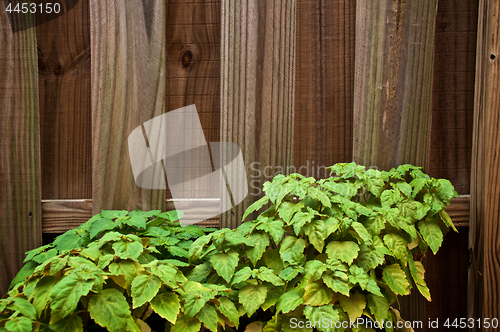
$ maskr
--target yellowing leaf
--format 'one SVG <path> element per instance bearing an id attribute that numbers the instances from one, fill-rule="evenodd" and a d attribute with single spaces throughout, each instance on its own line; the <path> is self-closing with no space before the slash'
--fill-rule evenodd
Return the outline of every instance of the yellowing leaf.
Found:
<path id="1" fill-rule="evenodd" d="M 344 296 L 339 297 L 339 302 L 342 308 L 348 315 L 351 320 L 355 320 L 363 314 L 363 310 L 366 306 L 366 300 L 365 296 L 361 293 L 354 293 L 349 296 L 350 297 Z"/>
<path id="2" fill-rule="evenodd" d="M 358 256 L 359 246 L 355 242 L 351 241 L 332 241 L 327 245 L 326 252 L 331 259 L 338 259 L 348 264 L 352 264 L 353 260 Z"/>
<path id="3" fill-rule="evenodd" d="M 225 282 L 229 282 L 234 274 L 235 269 L 238 264 L 238 260 L 239 256 L 236 251 L 230 251 L 227 253 L 220 252 L 213 255 L 210 260 L 214 268 L 219 275 L 227 281 Z"/>
<path id="4" fill-rule="evenodd" d="M 286 314 L 287 313 L 296 309 L 299 305 L 303 303 L 304 299 L 299 295 L 297 293 L 289 291 L 281 295 L 278 301 L 277 308 L 277 312 L 282 312 Z"/>
<path id="5" fill-rule="evenodd" d="M 253 285 L 249 284 L 241 288 L 238 295 L 239 301 L 243 306 L 247 313 L 248 317 L 252 316 L 255 312 L 264 302 L 266 298 L 268 290 L 266 286 L 262 285 Z"/>
<path id="6" fill-rule="evenodd" d="M 131 292 L 132 297 L 133 301 L 133 309 L 141 306 L 145 303 L 151 301 L 158 291 L 161 285 L 161 281 L 159 277 L 150 274 L 148 275 L 140 275 L 135 278 L 132 283 Z"/>
<path id="7" fill-rule="evenodd" d="M 167 293 L 165 294 L 160 294 L 154 297 L 151 301 L 151 306 L 156 313 L 173 324 L 176 324 L 176 319 L 180 309 L 179 299 L 176 294 L 172 293 Z"/>
<path id="8" fill-rule="evenodd" d="M 218 323 L 217 313 L 213 307 L 209 305 L 206 304 L 199 312 L 196 316 L 205 326 L 206 327 L 212 331 L 216 332 Z"/>
<path id="9" fill-rule="evenodd" d="M 92 319 L 98 324 L 106 328 L 111 332 L 121 332 L 126 331 L 127 321 L 130 315 L 129 305 L 124 295 L 119 291 L 113 288 L 104 290 L 100 293 L 94 294 L 89 301 L 88 310 Z"/>
<path id="10" fill-rule="evenodd" d="M 386 266 L 383 270 L 383 278 L 387 284 L 395 294 L 402 295 L 406 295 L 410 293 L 410 285 L 406 277 L 405 272 L 401 268 L 399 264 L 392 264 L 394 265 Z"/>
<path id="11" fill-rule="evenodd" d="M 333 296 L 333 292 L 321 281 L 314 281 L 316 282 L 311 282 L 307 284 L 305 288 L 304 299 L 304 304 L 314 306 L 321 306 L 327 304 L 331 302 Z"/>
<path id="12" fill-rule="evenodd" d="M 178 319 L 175 325 L 172 326 L 170 331 L 173 332 L 199 332 L 201 327 L 201 325 L 200 321 L 196 318 L 188 318 L 184 315 L 181 314 Z"/>
<path id="13" fill-rule="evenodd" d="M 280 254 L 284 262 L 287 262 L 293 265 L 299 264 L 304 261 L 304 256 L 303 252 L 306 246 L 305 240 L 291 236 L 287 236 L 282 242 L 280 249 Z"/>

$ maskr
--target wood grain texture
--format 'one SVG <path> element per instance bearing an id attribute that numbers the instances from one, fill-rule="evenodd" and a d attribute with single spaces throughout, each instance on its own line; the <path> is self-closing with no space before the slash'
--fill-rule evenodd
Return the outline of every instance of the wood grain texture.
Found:
<path id="1" fill-rule="evenodd" d="M 319 166 L 330 166 L 336 163 L 352 161 L 352 146 L 355 45 L 355 28 L 356 0 L 331 0 L 327 1 L 313 0 L 298 1 L 297 20 L 296 79 L 294 141 L 294 164 L 303 175 L 312 176 L 312 168 Z M 323 173 L 318 177 L 324 177 Z"/>
<path id="2" fill-rule="evenodd" d="M 0 57 L 0 192 L 0 294 L 5 294 L 12 279 L 21 267 L 25 256 L 25 252 L 41 245 L 40 176 L 39 141 L 38 86 L 36 43 L 36 37 L 34 29 L 26 29 L 13 33 L 10 25 L 8 14 L 4 9 L 3 3 L 0 3 L 0 43 L 2 50 Z M 14 24 L 20 28 L 26 26 L 28 20 L 33 20 L 30 14 L 18 15 Z"/>
<path id="3" fill-rule="evenodd" d="M 92 198 L 91 137 L 91 109 L 90 86 L 91 63 L 90 56 L 90 33 L 89 0 L 81 0 L 74 8 L 58 18 L 36 27 L 38 52 L 39 87 L 41 131 L 41 143 L 42 199 L 69 199 Z"/>
<path id="4" fill-rule="evenodd" d="M 62 233 L 75 228 L 89 220 L 93 216 L 92 209 L 92 200 L 88 199 L 70 199 L 65 200 L 42 200 L 41 206 L 42 214 L 42 233 Z"/>
<path id="5" fill-rule="evenodd" d="M 500 2 L 492 0 L 481 0 L 479 4 L 477 50 L 474 108 L 474 123 L 471 178 L 471 202 L 469 246 L 472 254 L 471 264 L 469 269 L 468 300 L 468 317 L 476 318 L 500 318 L 500 293 L 498 292 L 500 275 L 500 250 L 498 245 L 500 218 L 500 141 L 499 137 L 500 119 L 500 95 L 499 91 L 500 81 L 500 23 L 498 19 L 500 15 Z M 493 331 L 497 329 L 490 328 L 483 331 Z"/>
<path id="6" fill-rule="evenodd" d="M 437 5 L 437 1 L 405 1 L 385 0 L 376 2 L 368 1 L 358 1 L 356 33 L 356 65 L 354 100 L 354 136 L 353 157 L 355 161 L 363 165 L 376 166 L 384 170 L 406 163 L 422 166 L 427 170 L 428 158 L 434 43 L 434 27 Z"/>
<path id="7" fill-rule="evenodd" d="M 356 15 L 356 48 L 354 106 L 353 160 L 360 164 L 377 167 L 382 170 L 388 170 L 399 165 L 407 163 L 428 168 L 434 41 L 434 27 L 437 8 L 437 0 L 429 1 L 382 0 L 384 1 L 358 1 Z M 406 321 L 426 321 L 425 312 L 425 299 L 414 290 L 411 295 L 400 299 L 401 315 Z"/>
<path id="8" fill-rule="evenodd" d="M 153 209 L 165 210 L 165 190 L 142 189 L 135 183 L 132 172 L 128 147 L 128 135 L 137 127 L 149 120 L 165 112 L 165 77 L 166 73 L 165 20 L 165 2 L 160 0 L 90 0 L 92 64 L 92 124 L 93 136 L 92 140 L 93 212 L 97 213 L 104 209 L 118 209 L 133 210 L 139 208 L 144 210 Z"/>
<path id="9" fill-rule="evenodd" d="M 429 163 L 429 174 L 436 178 L 446 178 L 452 182 L 459 194 L 470 194 L 470 169 L 471 161 L 473 121 L 474 82 L 476 55 L 477 12 L 479 0 L 439 0 L 436 21 L 432 107 L 432 121 Z"/>
<path id="10" fill-rule="evenodd" d="M 288 166 L 293 164 L 293 121 L 294 111 L 296 0 L 267 1 L 263 0 L 246 0 L 242 1 L 222 0 L 222 8 L 221 47 L 222 51 L 221 88 L 221 140 L 238 144 L 242 150 L 245 163 L 249 189 L 248 197 L 239 205 L 222 215 L 222 227 L 235 227 L 240 224 L 243 213 L 250 204 L 260 197 L 262 186 L 267 179 L 266 174 L 273 176 L 277 166 Z M 241 186 L 248 185 L 242 181 Z"/>

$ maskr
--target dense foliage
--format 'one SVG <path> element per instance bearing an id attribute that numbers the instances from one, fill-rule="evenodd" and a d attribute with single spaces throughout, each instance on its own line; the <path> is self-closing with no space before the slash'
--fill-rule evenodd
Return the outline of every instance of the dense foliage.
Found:
<path id="1" fill-rule="evenodd" d="M 89 331 L 94 323 L 113 331 L 150 331 L 150 326 L 156 330 L 196 332 L 203 328 L 213 331 L 312 331 L 314 322 L 316 331 L 373 331 L 368 322 L 377 320 L 389 332 L 401 319 L 397 311 L 398 295 L 408 295 L 413 285 L 430 301 L 430 294 L 424 279 L 424 268 L 419 259 L 430 248 L 434 253 L 440 248 L 444 235 L 453 224 L 444 209 L 457 194 L 449 181 L 432 179 L 416 167 L 404 165 L 385 173 L 350 163 L 330 167 L 333 176 L 319 181 L 296 174 L 285 176 L 279 175 L 264 185 L 265 196 L 248 208 L 244 218 L 256 211 L 266 208 L 255 220 L 245 222 L 236 229 L 213 230 L 193 226 L 179 227 L 176 212 L 104 211 L 81 226 L 60 236 L 51 244 L 28 252 L 27 263 L 13 283 L 13 287 L 0 303 L 0 331 Z M 367 324 L 334 324 L 357 320 Z"/>

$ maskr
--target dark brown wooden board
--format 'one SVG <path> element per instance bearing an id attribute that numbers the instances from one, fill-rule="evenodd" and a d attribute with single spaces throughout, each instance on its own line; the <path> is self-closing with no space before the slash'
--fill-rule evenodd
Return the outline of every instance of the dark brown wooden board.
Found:
<path id="1" fill-rule="evenodd" d="M 499 260 L 500 254 L 499 240 L 500 226 L 500 141 L 499 137 L 500 119 L 500 68 L 499 64 L 500 48 L 500 3 L 495 0 L 482 0 L 479 5 L 478 14 L 478 31 L 475 84 L 474 115 L 474 127 L 471 172 L 471 205 L 469 238 L 470 260 L 468 292 L 468 316 L 476 319 L 500 319 L 500 264 Z M 481 329 L 476 325 L 471 331 L 497 331 L 499 328 L 487 327 Z"/>
<path id="2" fill-rule="evenodd" d="M 0 43 L 2 50 L 0 54 L 0 213 L 0 295 L 5 294 L 12 279 L 21 267 L 25 256 L 25 252 L 41 245 L 40 176 L 38 99 L 37 72 L 36 37 L 34 29 L 30 28 L 15 32 L 12 31 L 8 13 L 4 10 L 3 1 L 0 5 Z M 28 14 L 17 15 L 14 26 L 19 28 L 29 24 L 33 25 L 33 17 Z"/>
<path id="3" fill-rule="evenodd" d="M 479 0 L 439 0 L 438 5 L 438 12 L 436 17 L 433 92 L 429 172 L 432 177 L 449 179 L 460 194 L 470 194 L 470 171 L 472 144 L 474 96 L 475 64 L 478 5 Z"/>
<path id="4" fill-rule="evenodd" d="M 345 1 L 335 0 L 326 1 L 314 0 L 298 1 L 297 16 L 296 78 L 294 136 L 294 165 L 305 175 L 311 176 L 314 166 L 330 166 L 336 163 L 352 161 L 352 142 L 354 78 L 356 1 L 352 0 Z"/>
<path id="5" fill-rule="evenodd" d="M 38 54 L 39 86 L 41 130 L 42 193 L 42 199 L 92 199 L 91 136 L 91 113 L 90 80 L 91 68 L 89 0 L 80 0 L 76 6 L 65 14 L 53 20 L 40 25 L 36 27 Z"/>

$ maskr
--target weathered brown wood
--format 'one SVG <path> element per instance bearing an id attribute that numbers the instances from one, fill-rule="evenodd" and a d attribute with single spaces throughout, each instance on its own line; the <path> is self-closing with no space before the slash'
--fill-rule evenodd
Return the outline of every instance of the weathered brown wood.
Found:
<path id="1" fill-rule="evenodd" d="M 498 259 L 500 251 L 498 244 L 500 219 L 500 142 L 499 138 L 500 118 L 500 90 L 500 68 L 499 64 L 500 48 L 500 2 L 493 0 L 481 0 L 479 4 L 476 73 L 474 121 L 471 180 L 471 202 L 469 247 L 471 251 L 471 264 L 469 270 L 468 299 L 468 317 L 477 318 L 500 318 L 500 295 L 499 291 L 500 265 Z M 483 331 L 494 331 L 494 328 L 484 328 Z M 471 330 L 480 330 L 477 327 Z"/>
<path id="2" fill-rule="evenodd" d="M 75 228 L 89 220 L 92 216 L 92 200 L 88 199 L 75 199 L 71 200 L 42 200 L 41 206 L 42 214 L 42 233 L 62 233 L 68 230 Z"/>
<path id="3" fill-rule="evenodd" d="M 297 2 L 297 35 L 295 112 L 294 135 L 294 165 L 305 175 L 312 176 L 312 167 L 329 166 L 339 162 L 350 162 L 352 158 L 352 130 L 354 78 L 356 0 L 332 0 L 328 1 L 306 0 Z"/>
<path id="4" fill-rule="evenodd" d="M 194 2 L 190 0 L 168 0 L 166 7 L 166 26 L 167 32 L 166 39 L 167 55 L 166 69 L 167 77 L 166 100 L 166 111 L 174 110 L 192 104 L 196 105 L 207 142 L 215 142 L 220 140 L 220 29 L 221 20 L 220 0 L 211 2 L 207 1 Z"/>
<path id="5" fill-rule="evenodd" d="M 430 149 L 429 174 L 436 178 L 445 178 L 450 180 L 460 194 L 470 194 L 470 169 L 471 161 L 474 88 L 475 62 L 478 0 L 439 0 L 436 21 L 433 91 L 432 100 L 432 121 Z"/>
<path id="6" fill-rule="evenodd" d="M 427 167 L 428 159 L 434 40 L 434 25 L 437 6 L 437 1 L 399 1 L 387 0 L 374 2 L 369 1 L 358 3 L 356 33 L 356 68 L 354 98 L 354 160 L 361 164 L 387 169 L 406 163 Z"/>
<path id="7" fill-rule="evenodd" d="M 383 0 L 357 2 L 356 21 L 356 47 L 354 108 L 353 159 L 360 164 L 377 167 L 383 171 L 407 163 L 428 168 L 434 41 L 434 27 L 437 8 L 437 0 L 430 1 L 426 0 L 410 1 Z M 427 321 L 424 312 L 425 299 L 415 291 L 410 296 L 401 298 L 401 315 L 406 321 Z"/>
<path id="8" fill-rule="evenodd" d="M 221 116 L 221 140 L 238 144 L 243 152 L 249 186 L 248 196 L 242 203 L 223 215 L 222 227 L 235 227 L 239 225 L 244 211 L 252 202 L 260 197 L 262 186 L 267 179 L 262 170 L 270 169 L 266 174 L 274 175 L 276 166 L 287 166 L 292 164 L 293 140 L 294 81 L 295 61 L 295 34 L 296 0 L 275 0 L 277 1 L 251 0 L 240 1 L 222 0 L 222 25 Z M 241 186 L 248 185 L 242 181 Z"/>
<path id="9" fill-rule="evenodd" d="M 92 106 L 93 144 L 92 148 L 93 188 L 93 212 L 97 213 L 104 209 L 165 209 L 165 190 L 141 189 L 134 181 L 128 148 L 128 135 L 137 127 L 149 120 L 165 112 L 165 63 L 166 59 L 165 36 L 165 2 L 160 0 L 149 1 L 131 0 L 108 1 L 90 0 L 92 64 Z"/>
<path id="10" fill-rule="evenodd" d="M 461 227 L 468 226 L 470 209 L 470 195 L 462 195 L 461 197 L 453 198 L 451 201 L 450 205 L 447 206 L 446 211 L 449 215 L 455 225 Z"/>
<path id="11" fill-rule="evenodd" d="M 89 0 L 80 0 L 76 6 L 65 14 L 53 20 L 36 27 L 38 55 L 40 110 L 41 130 L 41 147 L 42 199 L 63 199 L 92 198 L 91 137 L 91 110 L 90 87 L 91 62 L 90 57 L 90 33 Z M 44 13 L 36 17 L 43 19 Z"/>
<path id="12" fill-rule="evenodd" d="M 2 2 L 0 13 L 0 44 L 2 48 L 0 56 L 0 210 L 0 294 L 4 294 L 7 290 L 11 280 L 21 267 L 25 256 L 25 252 L 41 245 L 40 176 L 38 94 L 38 85 L 36 43 L 35 29 L 24 29 L 14 33 L 11 28 L 8 13 L 4 10 Z M 33 18 L 30 14 L 16 15 L 14 26 L 20 27 L 33 26 Z"/>

